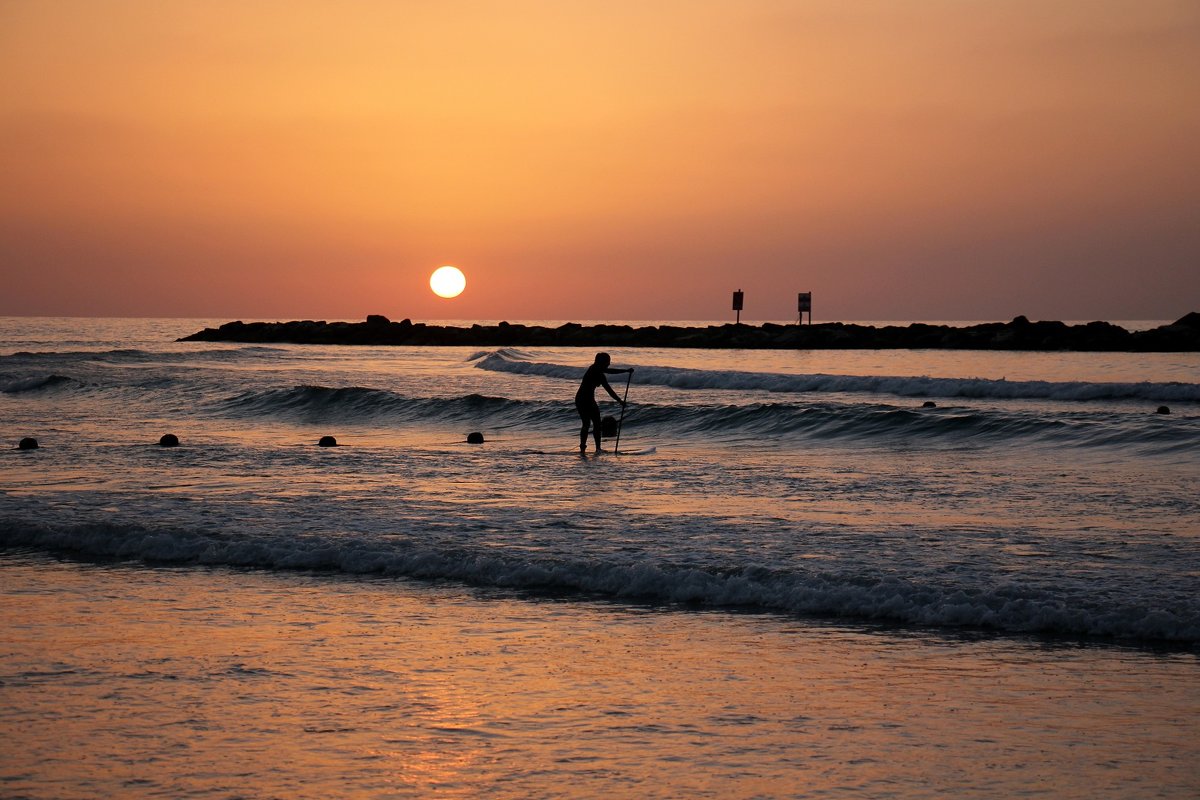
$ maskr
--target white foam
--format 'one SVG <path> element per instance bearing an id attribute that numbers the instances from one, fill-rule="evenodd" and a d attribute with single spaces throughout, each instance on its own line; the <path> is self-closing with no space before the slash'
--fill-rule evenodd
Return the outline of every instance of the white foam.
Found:
<path id="1" fill-rule="evenodd" d="M 1013 381 L 976 378 L 936 378 L 924 376 L 864 376 L 817 374 L 787 374 L 645 366 L 636 368 L 636 383 L 657 385 L 686 390 L 726 390 L 804 393 L 865 393 L 917 397 L 992 399 L 1044 399 L 1066 401 L 1133 399 L 1162 402 L 1171 401 L 1200 401 L 1200 384 L 1177 382 L 1093 382 Z M 511 351 L 497 351 L 477 359 L 475 366 L 485 370 L 577 380 L 583 372 L 579 367 L 531 361 L 515 356 Z"/>
<path id="2" fill-rule="evenodd" d="M 719 607 L 738 607 L 825 617 L 889 621 L 944 627 L 974 627 L 1021 633 L 1045 633 L 1184 642 L 1200 642 L 1200 609 L 1193 603 L 1185 608 L 1159 609 L 1133 599 L 1119 603 L 1082 587 L 1055 591 L 1014 583 L 988 587 L 967 587 L 950 583 L 941 586 L 883 575 L 839 575 L 750 567 L 718 572 L 635 559 L 606 561 L 528 558 L 462 548 L 443 550 L 404 543 L 302 536 L 259 540 L 200 532 L 100 524 L 46 525 L 0 520 L 0 545 L 158 563 L 219 565 L 280 570 L 311 570 L 457 580 L 468 584 L 535 591 L 576 592 L 622 599 Z"/>

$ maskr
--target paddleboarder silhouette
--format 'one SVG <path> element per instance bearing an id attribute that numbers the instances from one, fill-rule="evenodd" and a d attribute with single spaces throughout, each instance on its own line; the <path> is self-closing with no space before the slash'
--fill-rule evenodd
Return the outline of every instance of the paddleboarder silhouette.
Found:
<path id="1" fill-rule="evenodd" d="M 624 406 L 624 402 L 609 385 L 605 375 L 610 374 L 632 374 L 634 368 L 622 369 L 609 369 L 610 357 L 607 353 L 601 352 L 595 356 L 594 363 L 587 368 L 575 397 L 576 406 L 582 421 L 580 433 L 580 453 L 586 453 L 589 427 L 592 428 L 596 446 L 596 452 L 601 452 L 601 414 L 593 393 L 598 386 L 602 386 L 614 400 Z"/>

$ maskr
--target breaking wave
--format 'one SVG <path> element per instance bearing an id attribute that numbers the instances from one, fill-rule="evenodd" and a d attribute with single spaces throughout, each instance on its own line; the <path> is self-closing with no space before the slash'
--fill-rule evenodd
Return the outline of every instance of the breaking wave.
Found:
<path id="1" fill-rule="evenodd" d="M 923 440 L 951 446 L 979 442 L 1038 441 L 1081 446 L 1140 445 L 1168 451 L 1200 447 L 1200 427 L 1185 417 L 1164 418 L 1156 415 L 1070 410 L 1051 414 L 999 409 L 941 408 L 908 408 L 891 405 L 817 401 L 711 405 L 632 404 L 625 420 L 626 429 L 671 437 L 694 435 L 709 438 L 769 440 L 790 437 L 824 440 Z M 572 401 L 520 400 L 475 394 L 438 398 L 414 398 L 386 390 L 358 387 L 299 386 L 246 392 L 215 403 L 217 413 L 241 417 L 282 417 L 309 421 L 474 423 L 498 427 L 519 425 L 549 431 L 572 425 L 579 419 Z"/>
<path id="2" fill-rule="evenodd" d="M 69 376 L 54 374 L 49 375 L 34 376 L 10 380 L 0 383 L 0 392 L 7 394 L 17 394 L 46 391 L 81 386 L 85 384 Z"/>
<path id="3" fill-rule="evenodd" d="M 685 390 L 727 390 L 799 393 L 863 393 L 915 397 L 1054 400 L 1058 401 L 1137 400 L 1160 402 L 1200 401 L 1200 383 L 1170 382 L 1119 383 L 1071 381 L 1015 381 L 974 378 L 939 378 L 925 377 L 758 373 L 726 370 L 705 370 L 669 367 L 638 366 L 634 379 L 637 383 L 658 385 Z M 578 380 L 583 371 L 579 367 L 532 361 L 518 351 L 506 349 L 474 355 L 476 368 L 515 374 Z"/>
<path id="4" fill-rule="evenodd" d="M 429 580 L 451 580 L 479 586 L 719 608 L 737 608 L 841 619 L 889 621 L 939 627 L 973 627 L 1021 634 L 1035 633 L 1194 643 L 1200 640 L 1200 610 L 1194 598 L 1146 596 L 1123 600 L 1079 586 L 1054 588 L 1013 582 L 983 587 L 959 585 L 949 575 L 944 584 L 883 574 L 802 571 L 745 565 L 714 569 L 667 563 L 556 558 L 467 547 L 440 549 L 408 536 L 382 540 L 302 534 L 280 539 L 104 523 L 57 525 L 0 519 L 0 546 L 153 563 L 386 575 Z"/>
<path id="5" fill-rule="evenodd" d="M 548 401 L 522 401 L 476 394 L 444 398 L 430 397 L 414 398 L 386 390 L 358 387 L 329 387 L 308 385 L 285 388 L 246 392 L 216 403 L 218 411 L 238 416 L 283 416 L 306 419 L 343 419 L 351 421 L 390 420 L 438 420 L 448 422 L 471 421 L 483 418 L 513 422 L 540 419 L 545 411 L 567 413 L 566 405 Z"/>

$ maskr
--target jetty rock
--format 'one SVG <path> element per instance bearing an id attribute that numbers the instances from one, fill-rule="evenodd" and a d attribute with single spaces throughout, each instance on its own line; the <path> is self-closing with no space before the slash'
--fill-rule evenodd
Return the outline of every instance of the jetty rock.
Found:
<path id="1" fill-rule="evenodd" d="M 416 323 L 407 318 L 396 323 L 381 315 L 370 315 L 365 322 L 326 321 L 252 322 L 234 321 L 183 337 L 179 341 L 353 345 L 460 346 L 724 348 L 763 349 L 930 349 L 1150 352 L 1200 352 L 1200 312 L 1191 312 L 1173 323 L 1144 331 L 1130 331 L 1106 321 L 1072 325 L 1059 321 L 1032 321 L 1021 315 L 1008 322 L 984 323 L 959 327 L 915 323 L 905 326 L 869 326 L 838 322 L 805 325 L 766 323 L 760 325 L 730 324 L 691 327 L 664 325 L 638 327 L 603 324 L 585 326 L 571 322 L 555 327 L 500 322 L 496 325 L 445 326 Z"/>

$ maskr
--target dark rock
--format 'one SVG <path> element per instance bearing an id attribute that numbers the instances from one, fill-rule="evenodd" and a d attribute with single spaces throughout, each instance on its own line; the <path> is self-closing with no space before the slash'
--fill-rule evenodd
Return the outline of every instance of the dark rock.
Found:
<path id="1" fill-rule="evenodd" d="M 618 423 L 617 419 L 611 416 L 604 416 L 601 421 L 601 433 L 603 438 L 616 438 L 618 431 Z"/>
<path id="2" fill-rule="evenodd" d="M 1026 316 L 1017 316 L 1010 322 L 984 323 L 961 327 L 916 323 L 906 326 L 875 327 L 835 322 L 801 326 L 766 323 L 760 326 L 727 324 L 704 327 L 593 325 L 566 323 L 554 328 L 500 322 L 495 325 L 445 326 L 414 323 L 407 318 L 396 324 L 379 315 L 372 315 L 363 323 L 313 321 L 229 323 L 184 337 L 183 341 L 232 341 L 236 342 L 359 345 L 456 346 L 672 347 L 676 348 L 875 349 L 909 348 L 1123 352 L 1200 352 L 1200 312 L 1191 312 L 1172 324 L 1146 331 L 1132 332 L 1103 321 L 1071 326 L 1055 321 L 1031 322 Z"/>
<path id="3" fill-rule="evenodd" d="M 1120 327 L 1107 322 L 1095 321 L 1080 327 L 1072 328 L 1070 337 L 1071 349 L 1083 351 L 1115 351 L 1127 349 L 1130 336 L 1128 331 Z"/>
<path id="4" fill-rule="evenodd" d="M 1168 406 L 1159 406 L 1156 411 L 1157 414 L 1161 414 L 1163 415 L 1170 414 L 1171 412 Z"/>
<path id="5" fill-rule="evenodd" d="M 472 432 L 467 435 L 466 439 L 467 443 L 474 444 L 482 444 L 485 440 L 483 434 L 480 432 Z"/>
<path id="6" fill-rule="evenodd" d="M 1130 341 L 1129 350 L 1144 352 L 1194 352 L 1200 349 L 1200 314 L 1192 312 L 1174 323 L 1150 330 L 1133 332 L 1129 335 Z"/>
<path id="7" fill-rule="evenodd" d="M 926 401 L 922 403 L 922 408 L 936 408 L 936 403 L 933 401 Z"/>
<path id="8" fill-rule="evenodd" d="M 178 438 L 175 434 L 168 433 L 159 438 L 159 445 L 163 447 L 175 447 L 179 446 L 180 442 Z"/>
<path id="9" fill-rule="evenodd" d="M 29 450 L 38 449 L 39 447 L 38 441 L 34 438 L 30 437 L 26 437 L 21 439 L 18 445 L 18 450 Z"/>
<path id="10" fill-rule="evenodd" d="M 337 447 L 337 442 L 335 437 L 326 435 L 320 438 L 318 442 L 318 446 L 323 447 Z"/>

